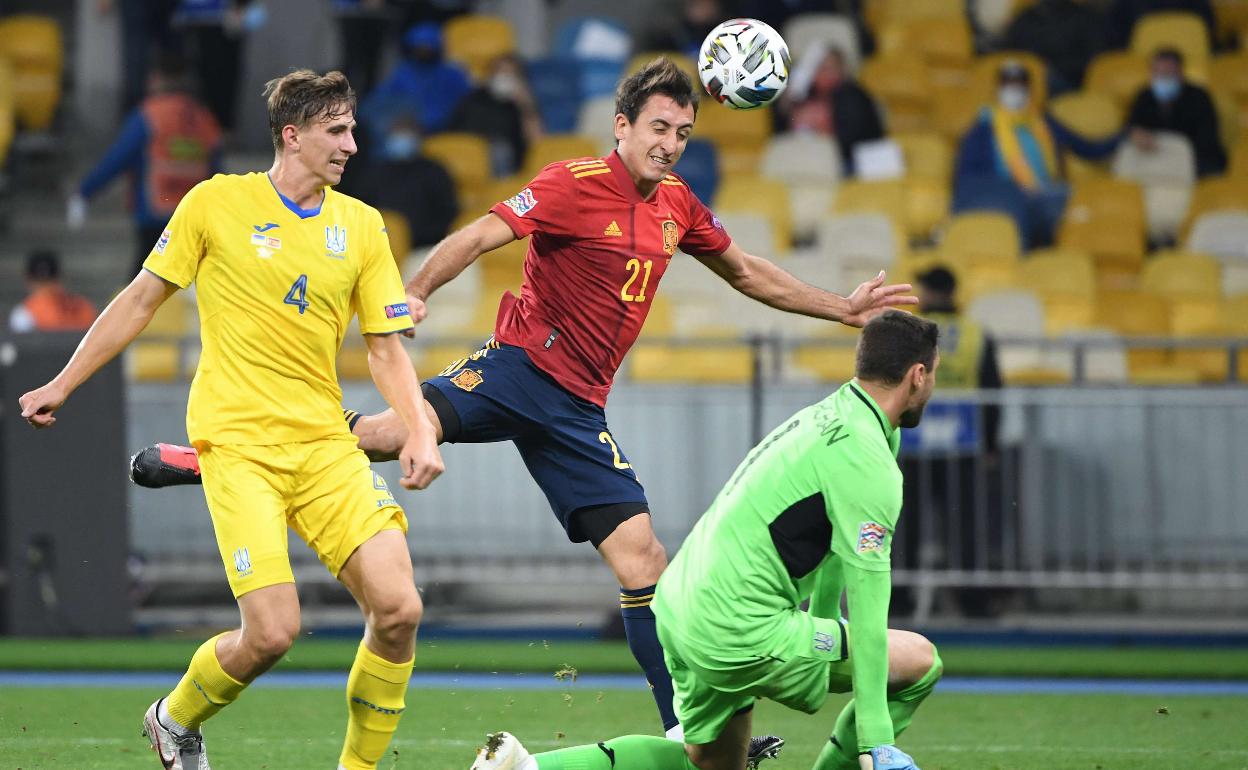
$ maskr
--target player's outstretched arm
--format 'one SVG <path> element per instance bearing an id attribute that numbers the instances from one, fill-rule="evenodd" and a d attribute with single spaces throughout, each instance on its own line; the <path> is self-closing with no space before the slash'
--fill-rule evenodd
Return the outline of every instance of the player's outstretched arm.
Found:
<path id="1" fill-rule="evenodd" d="M 65 401 L 72 392 L 125 348 L 149 324 L 158 307 L 179 288 L 146 270 L 141 270 L 135 278 L 105 309 L 92 325 L 62 371 L 47 384 L 22 396 L 19 400 L 23 417 L 35 428 L 51 427 L 57 419 L 52 415 Z"/>
<path id="2" fill-rule="evenodd" d="M 457 276 L 482 254 L 515 240 L 515 234 L 502 218 L 492 213 L 487 214 L 448 236 L 435 246 L 406 287 L 410 312 L 414 322 L 419 323 L 427 313 L 425 302 L 432 293 Z"/>
<path id="3" fill-rule="evenodd" d="M 424 402 L 416 375 L 398 334 L 365 334 L 370 373 L 378 389 L 389 404 L 399 415 L 407 429 L 407 437 L 399 455 L 400 464 L 403 476 L 400 482 L 406 489 L 424 489 L 443 472 L 444 466 L 438 449 L 435 431 L 425 411 Z"/>
<path id="4" fill-rule="evenodd" d="M 876 278 L 861 285 L 847 298 L 803 282 L 770 261 L 747 253 L 734 242 L 719 256 L 698 258 L 738 291 L 769 306 L 786 311 L 860 327 L 876 315 L 891 307 L 917 304 L 917 298 L 906 293 L 912 289 L 909 284 L 885 285 L 883 270 Z"/>

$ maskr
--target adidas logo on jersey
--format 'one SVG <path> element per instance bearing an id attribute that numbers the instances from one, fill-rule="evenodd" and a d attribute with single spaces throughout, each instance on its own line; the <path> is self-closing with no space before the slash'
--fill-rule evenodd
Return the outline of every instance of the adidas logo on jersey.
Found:
<path id="1" fill-rule="evenodd" d="M 616 221 L 612 220 L 608 226 L 604 230 L 603 235 L 613 237 L 622 237 L 622 232 Z"/>

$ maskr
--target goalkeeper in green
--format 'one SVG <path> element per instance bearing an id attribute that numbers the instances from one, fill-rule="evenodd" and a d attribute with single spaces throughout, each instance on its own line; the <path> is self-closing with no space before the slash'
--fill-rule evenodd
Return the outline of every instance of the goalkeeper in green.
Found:
<path id="1" fill-rule="evenodd" d="M 478 754 L 472 770 L 740 770 L 746 766 L 752 707 L 760 697 L 809 713 L 819 710 L 829 692 L 853 692 L 814 766 L 815 770 L 918 770 L 913 760 L 893 744 L 941 676 L 942 665 L 934 645 L 916 633 L 888 629 L 891 542 L 902 503 L 902 477 L 896 461 L 901 428 L 916 427 L 934 387 L 938 358 L 936 324 L 899 311 L 888 311 L 865 325 L 856 350 L 856 377 L 827 398 L 798 412 L 764 439 L 739 466 L 660 579 L 653 605 L 675 691 L 676 710 L 684 729 L 684 744 L 652 736 L 631 736 L 532 756 L 508 733 L 493 733 Z M 841 616 L 841 595 L 847 596 L 848 620 Z M 799 608 L 809 598 L 809 612 Z"/>

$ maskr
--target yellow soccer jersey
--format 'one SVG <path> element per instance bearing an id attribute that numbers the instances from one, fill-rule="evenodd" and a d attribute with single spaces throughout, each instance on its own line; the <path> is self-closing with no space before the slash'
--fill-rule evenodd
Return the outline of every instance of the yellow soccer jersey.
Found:
<path id="1" fill-rule="evenodd" d="M 191 442 L 262 445 L 310 441 L 345 432 L 335 360 L 353 313 L 359 315 L 361 332 L 380 334 L 411 328 L 404 288 L 390 250 L 380 214 L 362 202 L 328 189 L 319 209 L 301 210 L 278 193 L 266 173 L 218 175 L 197 185 L 184 197 L 143 267 L 183 289 L 196 282 L 202 351 L 188 400 L 187 427 Z"/>

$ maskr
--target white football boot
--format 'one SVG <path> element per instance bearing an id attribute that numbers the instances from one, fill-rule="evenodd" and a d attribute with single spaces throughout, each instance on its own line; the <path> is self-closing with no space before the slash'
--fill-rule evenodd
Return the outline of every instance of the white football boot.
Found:
<path id="1" fill-rule="evenodd" d="M 156 752 L 161 763 L 165 770 L 210 770 L 202 735 L 198 732 L 177 733 L 166 728 L 159 720 L 158 715 L 161 699 L 153 703 L 145 713 L 142 734 L 150 739 L 152 750 Z"/>
<path id="2" fill-rule="evenodd" d="M 487 734 L 485 745 L 479 750 L 470 770 L 526 770 L 534 765 L 529 761 L 530 755 L 513 735 L 505 732 Z"/>

